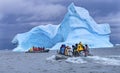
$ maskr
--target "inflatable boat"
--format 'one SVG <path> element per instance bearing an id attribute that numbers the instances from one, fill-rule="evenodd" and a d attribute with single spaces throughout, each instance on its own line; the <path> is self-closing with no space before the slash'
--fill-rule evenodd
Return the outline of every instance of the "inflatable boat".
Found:
<path id="1" fill-rule="evenodd" d="M 45 53 L 49 52 L 49 49 L 44 49 L 46 50 L 34 51 L 27 51 L 24 53 Z"/>

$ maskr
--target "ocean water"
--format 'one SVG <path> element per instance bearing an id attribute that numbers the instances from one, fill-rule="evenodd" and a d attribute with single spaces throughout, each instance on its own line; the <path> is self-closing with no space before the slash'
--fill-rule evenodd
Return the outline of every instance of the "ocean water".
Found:
<path id="1" fill-rule="evenodd" d="M 118 48 L 104 48 L 102 49 L 92 49 L 90 50 L 92 55 L 94 56 L 86 57 L 75 57 L 62 60 L 55 60 L 56 51 L 51 51 L 48 53 L 28 53 L 20 52 L 4 51 L 0 51 L 0 73 L 32 73 L 120 73 L 120 49 Z"/>

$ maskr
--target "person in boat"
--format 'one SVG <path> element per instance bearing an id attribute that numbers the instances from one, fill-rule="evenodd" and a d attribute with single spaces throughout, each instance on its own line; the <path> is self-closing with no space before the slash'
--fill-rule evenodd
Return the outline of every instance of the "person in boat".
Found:
<path id="1" fill-rule="evenodd" d="M 74 57 L 79 56 L 79 52 L 77 50 L 78 44 L 76 43 L 74 47 L 74 56 L 76 56 Z"/>
<path id="2" fill-rule="evenodd" d="M 76 49 L 74 45 L 72 45 L 73 53 L 74 56 L 75 54 L 75 49 Z"/>
<path id="3" fill-rule="evenodd" d="M 82 43 L 80 42 L 77 47 L 77 51 L 80 52 L 84 50 L 84 47 Z"/>
<path id="4" fill-rule="evenodd" d="M 34 47 L 33 45 L 32 49 L 33 47 L 33 51 L 41 51 L 41 48 L 39 47 Z"/>
<path id="5" fill-rule="evenodd" d="M 37 48 L 33 46 L 33 51 L 37 51 Z"/>
<path id="6" fill-rule="evenodd" d="M 65 55 L 68 56 L 72 56 L 72 52 L 70 47 L 68 46 L 66 46 L 65 51 Z"/>
<path id="7" fill-rule="evenodd" d="M 33 48 L 31 48 L 27 51 L 32 52 L 33 52 Z"/>
<path id="8" fill-rule="evenodd" d="M 39 47 L 38 46 L 38 51 L 43 51 L 43 48 Z"/>
<path id="9" fill-rule="evenodd" d="M 73 52 L 73 56 L 77 56 L 78 54 L 77 49 L 77 45 L 79 44 L 74 44 L 76 45 L 72 45 Z"/>
<path id="10" fill-rule="evenodd" d="M 84 53 L 85 51 L 85 56 L 92 56 L 89 51 L 89 48 L 87 44 L 85 44 Z"/>
<path id="11" fill-rule="evenodd" d="M 45 47 L 42 47 L 43 52 L 45 49 Z"/>
<path id="12" fill-rule="evenodd" d="M 77 52 L 80 53 L 82 51 L 84 51 L 84 47 L 81 41 L 77 46 Z"/>
<path id="13" fill-rule="evenodd" d="M 27 51 L 29 52 L 33 52 L 35 47 L 34 46 Z"/>
<path id="14" fill-rule="evenodd" d="M 59 53 L 63 55 L 65 55 L 65 51 L 66 45 L 64 44 L 62 44 L 60 48 L 60 52 Z"/>
<path id="15" fill-rule="evenodd" d="M 65 56 L 68 56 L 68 46 L 66 46 L 65 51 Z"/>

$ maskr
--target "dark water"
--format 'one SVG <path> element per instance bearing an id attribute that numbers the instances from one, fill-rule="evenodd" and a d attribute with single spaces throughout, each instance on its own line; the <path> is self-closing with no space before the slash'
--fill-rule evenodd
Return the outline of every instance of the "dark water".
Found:
<path id="1" fill-rule="evenodd" d="M 11 50 L 16 47 L 16 46 L 11 43 L 12 39 L 0 39 L 0 50 L 5 50 L 6 49 Z"/>
<path id="2" fill-rule="evenodd" d="M 0 50 L 5 49 L 9 49 L 10 50 L 14 48 L 15 47 L 11 42 L 16 35 L 16 34 L 21 33 L 27 32 L 28 31 L 34 27 L 35 26 L 27 26 L 27 27 L 25 26 L 30 24 L 21 24 L 17 23 L 19 24 L 15 23 L 16 24 L 13 23 L 11 24 L 0 24 L 3 25 L 7 25 L 5 26 L 0 27 L 1 28 L 0 33 Z"/>

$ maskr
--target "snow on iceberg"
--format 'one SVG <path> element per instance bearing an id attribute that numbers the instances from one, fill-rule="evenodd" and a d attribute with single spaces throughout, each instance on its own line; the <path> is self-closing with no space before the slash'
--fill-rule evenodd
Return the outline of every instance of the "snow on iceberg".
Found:
<path id="1" fill-rule="evenodd" d="M 110 33 L 111 33 L 109 24 L 97 24 L 94 20 L 89 14 L 89 12 L 84 8 L 75 6 L 73 3 L 69 5 L 67 14 L 65 16 L 62 22 L 58 25 L 52 25 L 50 24 L 46 25 L 42 25 L 35 27 L 31 30 L 25 33 L 19 34 L 16 35 L 12 41 L 12 43 L 16 43 L 18 44 L 17 47 L 12 51 L 26 51 L 33 46 L 40 47 L 44 47 L 54 49 L 59 49 L 60 45 L 64 43 L 70 46 L 73 44 L 78 43 L 81 41 L 84 44 L 88 44 L 90 48 L 110 47 L 114 46 L 110 43 L 109 39 Z"/>

